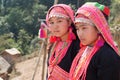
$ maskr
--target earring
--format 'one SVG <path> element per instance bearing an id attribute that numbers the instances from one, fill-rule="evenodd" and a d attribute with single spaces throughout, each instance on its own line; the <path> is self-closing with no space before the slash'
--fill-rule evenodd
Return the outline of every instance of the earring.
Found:
<path id="1" fill-rule="evenodd" d="M 69 30 L 68 37 L 67 41 L 72 41 L 70 40 L 76 39 L 75 35 L 72 31 L 72 27 L 70 27 Z"/>

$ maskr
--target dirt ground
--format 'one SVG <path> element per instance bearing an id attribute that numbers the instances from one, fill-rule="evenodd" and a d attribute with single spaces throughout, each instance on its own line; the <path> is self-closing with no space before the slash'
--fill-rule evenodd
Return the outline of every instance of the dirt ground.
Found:
<path id="1" fill-rule="evenodd" d="M 44 79 L 43 79 L 42 75 L 43 77 L 43 71 L 42 73 L 43 67 L 43 54 L 40 58 L 40 61 L 39 61 L 37 69 L 36 68 L 37 63 L 39 59 L 39 57 L 34 57 L 30 59 L 28 59 L 24 61 L 17 63 L 15 65 L 14 69 L 10 75 L 10 79 L 9 80 L 45 80 L 45 76 Z M 44 70 L 46 71 L 46 66 Z M 35 72 L 36 69 L 36 74 Z"/>

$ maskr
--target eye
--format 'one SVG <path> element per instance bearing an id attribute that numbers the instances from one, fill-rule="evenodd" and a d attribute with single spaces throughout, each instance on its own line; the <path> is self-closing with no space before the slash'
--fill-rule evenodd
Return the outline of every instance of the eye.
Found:
<path id="1" fill-rule="evenodd" d="M 82 29 L 87 29 L 87 28 L 83 26 Z"/>
<path id="2" fill-rule="evenodd" d="M 60 19 L 56 22 L 62 22 L 62 20 Z"/>
<path id="3" fill-rule="evenodd" d="M 84 26 L 84 24 L 77 24 L 76 26 L 76 30 L 79 30 L 81 27 L 81 30 Z"/>
<path id="4" fill-rule="evenodd" d="M 49 24 L 54 24 L 54 22 L 50 21 Z"/>

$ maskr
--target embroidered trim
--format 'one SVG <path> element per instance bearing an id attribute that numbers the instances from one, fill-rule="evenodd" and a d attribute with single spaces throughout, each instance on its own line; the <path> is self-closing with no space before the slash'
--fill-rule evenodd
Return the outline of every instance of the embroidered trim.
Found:
<path id="1" fill-rule="evenodd" d="M 49 19 L 53 17 L 65 18 L 69 19 L 69 16 L 59 13 L 53 13 L 55 14 L 50 14 L 49 17 Z"/>
<path id="2" fill-rule="evenodd" d="M 57 66 L 54 66 L 53 72 L 49 75 L 48 80 L 52 80 L 50 79 L 55 80 L 68 80 L 69 78 L 69 73 L 63 70 L 63 69 L 56 65 Z"/>
<path id="3" fill-rule="evenodd" d="M 91 26 L 95 26 L 93 22 L 91 20 L 83 18 L 79 17 L 81 18 L 75 18 L 75 23 L 80 23 L 78 22 L 83 23 L 90 24 Z"/>

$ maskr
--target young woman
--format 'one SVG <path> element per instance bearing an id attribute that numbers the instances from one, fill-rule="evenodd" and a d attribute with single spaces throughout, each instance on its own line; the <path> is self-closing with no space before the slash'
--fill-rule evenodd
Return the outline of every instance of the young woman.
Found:
<path id="1" fill-rule="evenodd" d="M 81 48 L 79 52 L 74 59 L 70 70 L 70 80 L 120 80 L 120 58 L 118 55 L 118 50 L 114 43 L 114 42 L 111 35 L 109 31 L 109 27 L 104 15 L 108 16 L 110 11 L 109 11 L 108 7 L 105 6 L 98 3 L 97 2 L 93 3 L 88 2 L 88 3 L 85 4 L 77 10 L 75 18 L 75 23 L 77 31 L 78 36 L 81 42 L 80 44 Z"/>
<path id="2" fill-rule="evenodd" d="M 74 13 L 72 9 L 67 5 L 63 4 L 59 4 L 52 6 L 48 11 L 46 18 L 46 21 L 49 27 L 50 33 L 51 31 L 51 35 L 49 41 L 51 44 L 52 42 L 52 48 L 50 48 L 48 66 L 48 80 L 68 80 L 69 76 L 69 72 L 71 65 L 71 64 L 73 60 L 76 55 L 77 52 L 78 54 L 79 48 L 79 40 L 76 35 L 75 27 L 74 27 L 73 23 L 74 17 Z"/>

